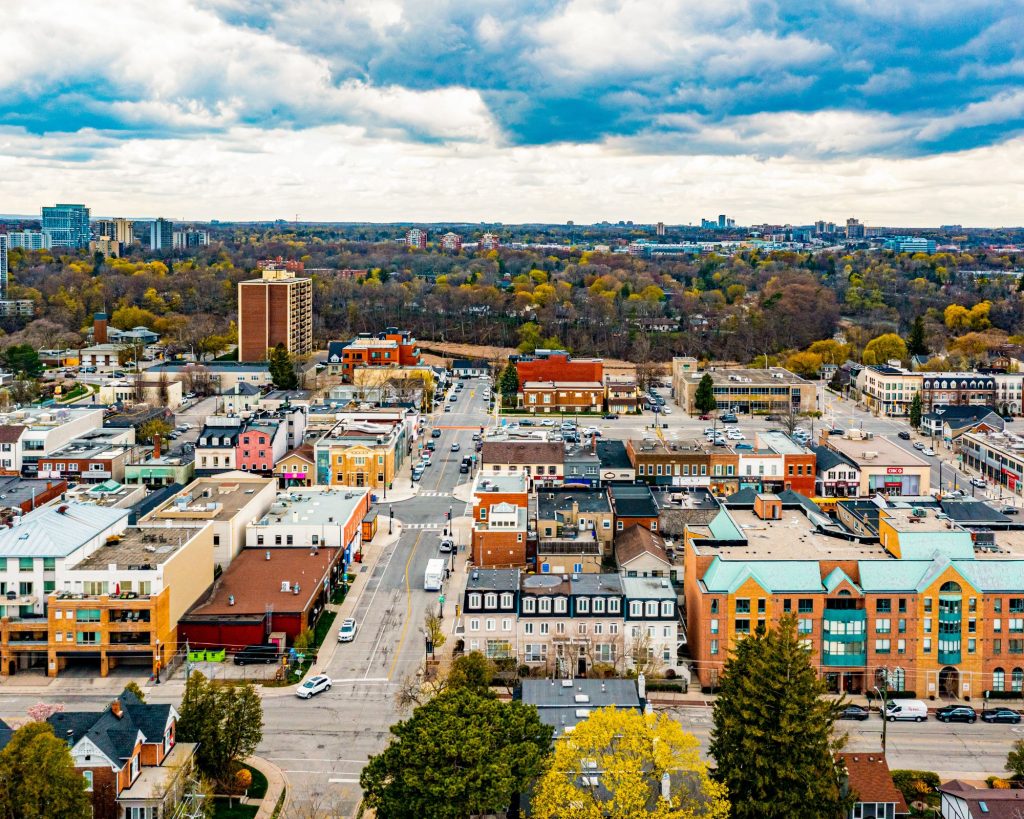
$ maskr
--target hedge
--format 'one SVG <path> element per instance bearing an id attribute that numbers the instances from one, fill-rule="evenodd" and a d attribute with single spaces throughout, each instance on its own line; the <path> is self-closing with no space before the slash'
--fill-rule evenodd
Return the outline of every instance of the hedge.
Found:
<path id="1" fill-rule="evenodd" d="M 687 693 L 688 687 L 684 680 L 648 680 L 646 683 L 646 691 L 661 691 L 683 693 Z"/>
<path id="2" fill-rule="evenodd" d="M 888 691 L 887 694 L 889 700 L 900 699 L 915 699 L 917 696 L 916 692 L 912 690 L 904 690 L 902 691 Z M 870 703 L 876 697 L 872 691 L 868 691 L 866 695 Z"/>

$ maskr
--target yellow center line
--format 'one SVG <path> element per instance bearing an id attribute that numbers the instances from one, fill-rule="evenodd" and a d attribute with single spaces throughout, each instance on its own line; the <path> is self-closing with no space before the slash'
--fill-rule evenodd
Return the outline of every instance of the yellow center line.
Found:
<path id="1" fill-rule="evenodd" d="M 417 535 L 417 537 L 413 544 L 405 566 L 405 589 L 407 600 L 406 616 L 405 616 L 399 641 L 394 653 L 392 662 L 387 675 L 387 680 L 391 679 L 397 665 L 402 647 L 406 638 L 412 611 L 412 607 L 411 590 L 409 576 L 409 569 L 422 535 L 422 530 Z"/>

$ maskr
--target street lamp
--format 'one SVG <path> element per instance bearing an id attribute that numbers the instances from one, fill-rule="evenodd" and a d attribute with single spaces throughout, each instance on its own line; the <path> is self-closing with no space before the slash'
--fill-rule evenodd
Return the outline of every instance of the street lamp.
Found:
<path id="1" fill-rule="evenodd" d="M 160 641 L 158 638 L 155 642 L 155 684 L 160 684 L 161 657 L 160 652 Z"/>
<path id="2" fill-rule="evenodd" d="M 389 504 L 389 525 L 388 534 L 391 535 L 393 526 L 393 506 Z"/>

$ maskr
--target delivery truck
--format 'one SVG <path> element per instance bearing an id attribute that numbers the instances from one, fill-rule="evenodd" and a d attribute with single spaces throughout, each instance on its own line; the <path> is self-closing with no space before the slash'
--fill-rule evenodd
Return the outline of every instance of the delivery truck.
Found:
<path id="1" fill-rule="evenodd" d="M 437 558 L 428 560 L 424 577 L 424 589 L 428 591 L 439 591 L 441 590 L 444 577 L 446 561 L 440 558 Z"/>

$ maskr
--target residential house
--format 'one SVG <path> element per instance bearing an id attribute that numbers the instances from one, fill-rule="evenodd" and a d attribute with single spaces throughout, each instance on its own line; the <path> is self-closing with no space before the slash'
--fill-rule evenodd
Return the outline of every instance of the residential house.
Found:
<path id="1" fill-rule="evenodd" d="M 523 566 L 535 560 L 535 555 L 530 553 L 527 526 L 527 518 L 529 502 L 528 477 L 524 472 L 493 476 L 478 472 L 472 489 L 473 527 L 471 535 L 471 552 L 474 565 L 480 567 L 507 566 Z M 516 510 L 513 516 L 510 506 Z"/>
<path id="2" fill-rule="evenodd" d="M 481 359 L 472 360 L 470 359 L 455 359 L 452 364 L 452 373 L 457 378 L 464 378 L 485 377 L 490 375 L 490 366 L 488 361 Z"/>
<path id="3" fill-rule="evenodd" d="M 197 475 L 210 475 L 237 469 L 237 459 L 239 438 L 245 428 L 245 423 L 234 419 L 214 416 L 208 418 L 205 425 L 198 436 L 195 448 L 195 470 Z"/>
<path id="4" fill-rule="evenodd" d="M 271 474 L 275 465 L 286 453 L 288 446 L 288 432 L 286 424 L 262 420 L 248 422 L 238 436 L 235 457 L 235 465 L 237 469 L 264 475 Z"/>
<path id="5" fill-rule="evenodd" d="M 245 382 L 238 382 L 223 390 L 220 394 L 220 401 L 223 413 L 230 416 L 247 417 L 260 409 L 262 393 L 259 387 L 253 384 Z"/>
<path id="6" fill-rule="evenodd" d="M 955 779 L 939 785 L 941 819 L 1018 819 L 1024 812 L 1024 791 L 1015 788 L 1000 789 L 977 785 Z"/>
<path id="7" fill-rule="evenodd" d="M 526 474 L 534 486 L 555 486 L 563 483 L 564 471 L 564 446 L 557 442 L 521 441 L 485 441 L 480 453 L 481 474 L 489 477 L 512 474 L 519 472 Z"/>
<path id="8" fill-rule="evenodd" d="M 313 485 L 316 475 L 316 462 L 314 448 L 309 444 L 304 444 L 287 453 L 276 463 L 273 471 L 283 489 L 294 486 L 307 487 Z"/>
<path id="9" fill-rule="evenodd" d="M 22 450 L 21 441 L 26 429 L 25 425 L 15 424 L 0 425 L 0 474 L 11 475 L 20 475 L 22 470 Z"/>
<path id="10" fill-rule="evenodd" d="M 903 816 L 909 816 L 910 812 L 902 793 L 894 784 L 884 753 L 845 752 L 838 754 L 838 761 L 845 772 L 846 787 L 855 800 L 845 819 L 896 819 Z"/>
<path id="11" fill-rule="evenodd" d="M 628 577 L 669 577 L 676 573 L 668 556 L 665 539 L 646 527 L 635 524 L 616 534 L 614 541 L 614 552 L 616 563 L 622 575 Z"/>
<path id="12" fill-rule="evenodd" d="M 596 413 L 602 410 L 604 403 L 604 387 L 600 382 L 548 381 L 528 381 L 521 384 L 522 406 L 533 413 Z"/>
<path id="13" fill-rule="evenodd" d="M 550 680 L 522 679 L 517 695 L 524 703 L 535 707 L 541 722 L 553 728 L 555 740 L 570 736 L 573 729 L 587 718 L 594 708 L 612 708 L 642 712 L 645 707 L 643 674 L 639 679 L 601 679 L 567 678 L 554 685 Z"/>
<path id="14" fill-rule="evenodd" d="M 455 631 L 465 651 L 479 651 L 492 660 L 515 659 L 520 653 L 518 642 L 517 619 L 519 604 L 520 570 L 516 568 L 494 569 L 474 568 L 470 573 L 462 599 L 461 612 L 457 618 Z"/>
<path id="15" fill-rule="evenodd" d="M 610 413 L 634 413 L 638 411 L 639 405 L 640 392 L 635 378 L 608 374 L 605 378 L 606 409 Z"/>
<path id="16" fill-rule="evenodd" d="M 143 703 L 131 692 L 126 690 L 102 711 L 58 711 L 46 719 L 57 737 L 67 741 L 74 766 L 86 778 L 86 790 L 91 799 L 90 815 L 96 819 L 139 819 L 177 816 L 180 809 L 187 811 L 192 804 L 198 783 L 194 780 L 195 754 L 199 745 L 177 741 L 176 728 L 179 715 L 172 705 Z"/>
<path id="17" fill-rule="evenodd" d="M 835 449 L 818 445 L 811 445 L 816 457 L 816 495 L 826 497 L 856 497 L 861 483 L 861 477 L 856 463 Z"/>

